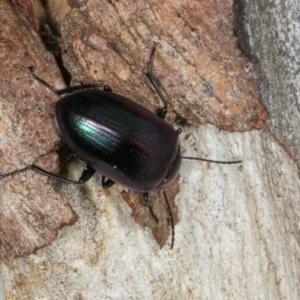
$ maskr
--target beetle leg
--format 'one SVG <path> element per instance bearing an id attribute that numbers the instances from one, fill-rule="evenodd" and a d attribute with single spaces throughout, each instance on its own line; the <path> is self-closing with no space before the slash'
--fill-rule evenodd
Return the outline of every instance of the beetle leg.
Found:
<path id="1" fill-rule="evenodd" d="M 109 86 L 105 85 L 104 86 L 103 91 L 112 92 L 112 90 Z"/>
<path id="2" fill-rule="evenodd" d="M 105 91 L 113 92 L 112 91 L 112 90 L 109 86 L 102 84 L 88 84 L 77 86 L 68 87 L 60 90 L 55 89 L 55 88 L 45 81 L 37 76 L 34 72 L 34 68 L 31 66 L 29 69 L 34 79 L 35 79 L 48 88 L 55 93 L 55 94 L 60 95 L 73 92 L 73 91 L 86 89 L 93 88 L 101 88 Z"/>
<path id="3" fill-rule="evenodd" d="M 45 176 L 64 182 L 74 184 L 82 184 L 86 182 L 95 172 L 92 168 L 89 169 L 85 168 L 79 180 L 77 181 L 65 178 L 55 174 L 49 172 L 35 165 L 30 165 L 22 169 L 14 171 L 10 173 L 0 175 L 0 179 L 18 174 L 24 172 L 28 170 L 33 170 Z M 94 171 L 92 174 L 92 170 Z"/>
<path id="4" fill-rule="evenodd" d="M 107 179 L 104 177 L 106 176 L 102 176 L 102 186 L 104 189 L 108 189 L 109 188 L 113 185 L 116 183 L 112 181 L 113 180 Z"/>
<path id="5" fill-rule="evenodd" d="M 143 195 L 143 200 L 145 204 L 146 205 L 147 205 L 152 216 L 156 222 L 157 223 L 159 222 L 158 218 L 156 216 L 153 211 L 152 207 L 148 201 L 148 197 L 149 193 L 147 192 L 142 193 Z"/>
<path id="6" fill-rule="evenodd" d="M 152 64 L 154 58 L 155 52 L 157 45 L 157 43 L 154 43 L 153 46 L 150 57 L 150 59 L 147 70 L 146 75 L 149 80 L 155 89 L 163 103 L 164 106 L 160 109 L 159 108 L 158 115 L 159 117 L 164 118 L 167 113 L 167 102 L 159 86 L 151 72 Z"/>
<path id="7" fill-rule="evenodd" d="M 165 190 L 163 188 L 163 193 L 167 208 L 167 209 L 170 219 L 171 226 L 172 236 L 171 242 L 170 249 L 172 249 L 174 244 L 175 238 L 175 230 L 174 219 L 172 213 L 167 197 Z M 149 208 L 152 215 L 156 220 L 158 223 L 158 220 L 155 215 L 153 211 L 151 206 L 149 205 L 148 200 L 148 192 L 144 192 L 143 194 L 143 198 L 146 205 L 147 204 Z"/>
<path id="8" fill-rule="evenodd" d="M 143 194 L 143 198 L 144 202 L 148 204 L 148 195 L 149 193 L 148 192 L 144 192 Z"/>
<path id="9" fill-rule="evenodd" d="M 172 249 L 174 245 L 175 237 L 175 227 L 174 220 L 170 205 L 169 204 L 165 190 L 163 188 L 163 193 L 167 207 L 168 212 L 169 214 L 171 226 L 172 233 L 172 237 L 171 242 L 170 249 Z"/>
<path id="10" fill-rule="evenodd" d="M 56 94 L 58 95 L 58 91 L 52 86 L 37 76 L 34 72 L 34 68 L 32 66 L 30 67 L 29 68 L 29 69 L 34 79 L 35 79 L 44 85 Z"/>
<path id="11" fill-rule="evenodd" d="M 93 168 L 87 165 L 83 171 L 78 181 L 81 183 L 83 183 L 87 181 L 94 175 L 95 171 Z"/>

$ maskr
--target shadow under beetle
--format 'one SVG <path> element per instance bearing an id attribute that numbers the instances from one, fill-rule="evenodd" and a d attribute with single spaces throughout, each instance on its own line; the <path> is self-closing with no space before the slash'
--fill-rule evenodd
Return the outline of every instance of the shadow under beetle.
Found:
<path id="1" fill-rule="evenodd" d="M 146 75 L 158 94 L 163 104 L 162 108 L 158 110 L 157 115 L 134 102 L 120 95 L 113 93 L 109 86 L 101 84 L 92 84 L 69 87 L 61 90 L 57 90 L 46 82 L 35 75 L 31 66 L 30 70 L 34 78 L 58 95 L 68 94 L 58 101 L 55 106 L 55 112 L 57 125 L 64 141 L 73 153 L 81 160 L 87 164 L 78 181 L 68 179 L 49 172 L 33 164 L 21 169 L 0 176 L 2 178 L 14 175 L 30 169 L 52 178 L 72 184 L 82 184 L 91 178 L 96 171 L 102 174 L 102 187 L 106 189 L 110 187 L 116 182 L 131 190 L 142 192 L 146 204 L 148 200 L 148 192 L 157 189 L 163 189 L 171 183 L 177 176 L 179 172 L 182 158 L 226 164 L 240 163 L 242 161 L 219 161 L 190 157 L 182 157 L 178 135 L 182 129 L 176 130 L 164 120 L 167 112 L 167 103 L 158 85 L 151 72 L 152 64 L 157 44 L 154 42 L 147 70 Z M 165 191 L 163 190 L 165 200 L 169 212 L 172 230 L 171 248 L 173 247 L 175 235 L 173 217 L 167 199 Z"/>

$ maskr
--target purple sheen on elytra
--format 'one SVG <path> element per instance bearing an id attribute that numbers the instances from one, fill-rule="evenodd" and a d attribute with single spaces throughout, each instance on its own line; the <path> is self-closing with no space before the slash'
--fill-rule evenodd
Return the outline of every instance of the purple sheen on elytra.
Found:
<path id="1" fill-rule="evenodd" d="M 178 135 L 176 131 L 164 120 L 143 107 L 124 97 L 110 92 L 95 90 L 88 90 L 67 95 L 56 103 L 56 121 L 61 134 L 66 143 L 76 156 L 98 172 L 113 181 L 135 191 L 147 192 L 157 188 L 162 188 L 175 179 L 179 172 L 181 161 L 181 156 Z"/>

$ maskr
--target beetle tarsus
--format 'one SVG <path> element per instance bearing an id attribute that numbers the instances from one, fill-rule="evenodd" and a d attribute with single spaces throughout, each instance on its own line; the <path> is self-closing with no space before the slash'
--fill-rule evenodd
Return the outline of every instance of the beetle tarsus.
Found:
<path id="1" fill-rule="evenodd" d="M 156 49 L 158 44 L 157 42 L 153 42 L 153 46 L 151 52 L 150 58 L 147 70 L 147 73 L 151 73 L 151 70 L 153 61 L 155 54 Z"/>
<path id="2" fill-rule="evenodd" d="M 149 193 L 148 192 L 144 192 L 143 194 L 143 198 L 144 202 L 148 204 L 148 195 Z"/>
<path id="3" fill-rule="evenodd" d="M 101 180 L 102 186 L 105 190 L 106 189 L 110 188 L 111 186 L 115 184 L 115 182 L 107 178 L 104 177 L 106 176 L 102 176 L 102 182 Z"/>
<path id="4" fill-rule="evenodd" d="M 87 181 L 93 176 L 96 171 L 91 167 L 87 165 L 83 171 L 78 181 L 81 183 L 83 183 Z"/>
<path id="5" fill-rule="evenodd" d="M 108 85 L 104 85 L 103 90 L 103 91 L 112 92 L 112 90 Z"/>
<path id="6" fill-rule="evenodd" d="M 178 135 L 181 133 L 182 133 L 182 129 L 180 128 L 179 127 L 176 131 Z"/>
<path id="7" fill-rule="evenodd" d="M 167 111 L 166 107 L 162 107 L 164 108 L 159 109 L 157 115 L 162 118 L 164 118 L 167 112 Z"/>

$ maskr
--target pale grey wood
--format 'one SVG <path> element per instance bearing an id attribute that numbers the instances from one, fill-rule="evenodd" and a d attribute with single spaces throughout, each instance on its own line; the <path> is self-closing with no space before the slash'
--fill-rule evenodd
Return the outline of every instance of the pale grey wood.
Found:
<path id="1" fill-rule="evenodd" d="M 269 113 L 269 120 L 268 124 L 271 131 L 276 137 L 280 141 L 295 160 L 299 160 L 300 138 L 299 122 L 300 118 L 300 91 L 299 87 L 300 81 L 300 42 L 300 15 L 299 8 L 300 2 L 292 0 L 284 1 L 280 0 L 272 1 L 255 0 L 253 1 L 235 1 L 234 7 L 237 19 L 236 32 L 243 49 L 256 64 L 258 72 L 261 95 L 261 100 L 266 106 Z"/>
<path id="2" fill-rule="evenodd" d="M 16 259 L 13 263 L 16 269 L 9 269 L 5 264 L 1 265 L 1 274 L 4 285 L 3 294 L 27 292 L 30 299 L 75 299 L 79 297 L 86 299 L 248 299 L 299 299 L 299 233 L 300 205 L 299 198 L 300 182 L 295 164 L 267 131 L 244 133 L 228 133 L 211 126 L 203 126 L 196 128 L 182 128 L 191 135 L 184 147 L 186 154 L 222 159 L 241 158 L 244 162 L 239 166 L 226 166 L 203 163 L 183 162 L 180 184 L 181 191 L 176 199 L 179 211 L 180 221 L 176 228 L 175 248 L 171 250 L 166 246 L 160 251 L 149 230 L 145 230 L 134 222 L 130 216 L 131 212 L 119 193 L 122 188 L 115 186 L 104 192 L 99 185 L 100 177 L 96 177 L 81 190 L 73 186 L 63 185 L 63 191 L 70 199 L 80 219 L 76 225 L 62 229 L 57 239 L 49 246 L 26 258 Z M 80 165 L 72 170 L 79 175 Z M 15 290 L 16 281 L 23 285 Z"/>

